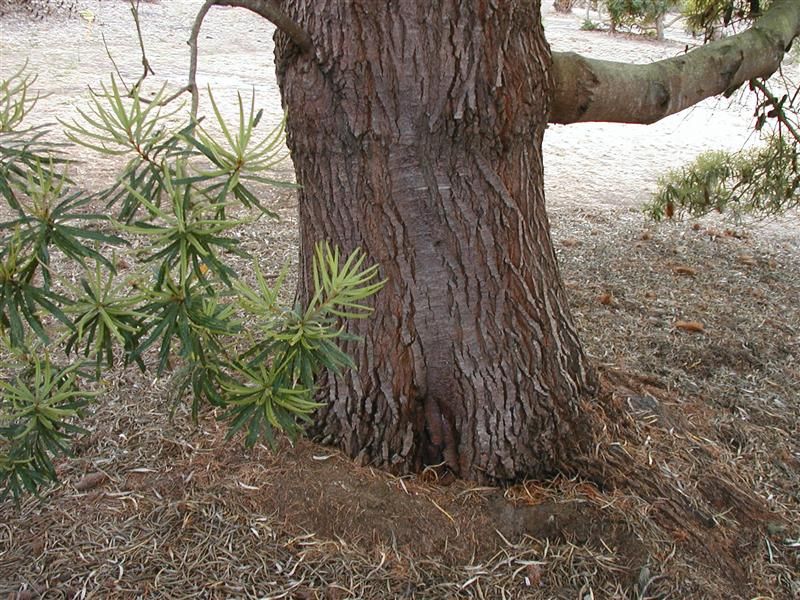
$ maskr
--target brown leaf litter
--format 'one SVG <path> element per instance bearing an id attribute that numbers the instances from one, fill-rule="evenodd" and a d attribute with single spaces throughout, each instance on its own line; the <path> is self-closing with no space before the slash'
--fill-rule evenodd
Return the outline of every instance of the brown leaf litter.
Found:
<path id="1" fill-rule="evenodd" d="M 171 421 L 165 399 L 169 383 L 126 370 L 109 374 L 106 394 L 87 424 L 93 433 L 80 442 L 76 458 L 59 462 L 60 484 L 40 501 L 29 497 L 19 508 L 4 502 L 0 538 L 0 593 L 34 593 L 31 597 L 96 597 L 439 598 L 739 598 L 766 595 L 790 597 L 798 590 L 796 541 L 800 530 L 800 368 L 797 363 L 800 321 L 793 299 L 800 297 L 800 253 L 794 236 L 780 242 L 762 236 L 711 238 L 682 224 L 654 229 L 647 246 L 635 246 L 641 224 L 634 220 L 584 221 L 577 213 L 553 214 L 554 231 L 586 241 L 559 251 L 565 278 L 578 284 L 569 288 L 575 315 L 588 351 L 603 372 L 604 391 L 595 407 L 601 424 L 594 457 L 587 457 L 579 476 L 566 473 L 547 481 L 527 481 L 504 490 L 414 476 L 397 477 L 356 465 L 332 450 L 305 441 L 271 452 L 261 445 L 248 452 L 238 443 L 223 443 L 225 429 L 208 410 L 195 428 L 182 404 Z M 677 252 L 704 266 L 703 278 L 665 277 L 663 266 Z M 714 335 L 676 337 L 673 326 L 682 314 L 701 314 Z M 735 256 L 742 250 L 775 257 L 779 267 L 740 265 Z M 272 202 L 276 209 L 290 212 L 291 202 L 279 194 Z M 596 299 L 602 293 L 614 294 L 614 311 Z M 266 222 L 263 232 L 247 231 L 258 240 L 276 225 Z"/>

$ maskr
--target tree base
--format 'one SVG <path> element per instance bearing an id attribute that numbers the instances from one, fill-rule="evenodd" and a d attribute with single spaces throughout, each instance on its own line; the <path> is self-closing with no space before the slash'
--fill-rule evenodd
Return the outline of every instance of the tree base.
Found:
<path id="1" fill-rule="evenodd" d="M 787 525 L 782 517 L 769 511 L 763 501 L 741 486 L 735 465 L 725 460 L 713 432 L 693 424 L 687 416 L 706 410 L 702 399 L 681 400 L 646 378 L 615 371 L 601 372 L 598 400 L 586 406 L 595 429 L 595 450 L 562 467 L 562 473 L 548 480 L 526 481 L 507 488 L 476 488 L 474 483 L 454 480 L 445 468 L 426 468 L 420 475 L 397 478 L 387 475 L 372 475 L 387 479 L 370 487 L 370 492 L 354 490 L 353 500 L 320 498 L 318 520 L 304 525 L 312 529 L 329 519 L 332 504 L 351 515 L 355 501 L 359 531 L 381 522 L 368 537 L 383 539 L 386 534 L 416 549 L 420 530 L 434 547 L 453 545 L 459 561 L 467 554 L 487 555 L 503 547 L 494 530 L 513 545 L 524 537 L 579 546 L 603 552 L 609 547 L 623 572 L 623 583 L 639 589 L 673 591 L 661 564 L 671 553 L 702 566 L 706 577 L 731 583 L 730 589 L 758 591 L 752 581 L 752 564 L 764 551 L 764 540 Z M 685 590 L 705 595 L 705 585 Z M 378 491 L 386 486 L 393 491 L 385 495 Z M 354 470 L 365 472 L 370 469 L 353 466 Z M 453 498 L 467 497 L 463 504 Z M 775 538 L 774 552 L 781 540 Z"/>

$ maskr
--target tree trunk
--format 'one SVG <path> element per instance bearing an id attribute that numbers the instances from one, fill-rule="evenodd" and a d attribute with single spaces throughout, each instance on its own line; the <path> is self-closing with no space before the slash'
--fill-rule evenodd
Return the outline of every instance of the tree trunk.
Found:
<path id="1" fill-rule="evenodd" d="M 366 463 L 405 473 L 442 462 L 455 475 L 483 482 L 506 481 L 552 473 L 592 446 L 591 425 L 583 405 L 595 396 L 595 376 L 584 355 L 573 325 L 551 242 L 543 192 L 542 137 L 548 119 L 551 54 L 543 36 L 539 1 L 509 0 L 491 3 L 454 0 L 378 3 L 369 0 L 293 0 L 283 8 L 311 37 L 313 53 L 299 53 L 282 34 L 277 34 L 276 59 L 287 120 L 287 135 L 300 189 L 301 265 L 308 274 L 314 242 L 325 239 L 348 251 L 360 246 L 381 268 L 389 283 L 374 301 L 374 317 L 347 325 L 349 331 L 363 339 L 346 346 L 359 368 L 339 378 L 324 374 L 318 398 L 324 405 L 310 433 Z M 310 294 L 308 280 L 300 284 L 300 297 Z"/>
<path id="2" fill-rule="evenodd" d="M 656 31 L 656 35 L 657 41 L 662 42 L 665 40 L 665 14 L 660 14 L 655 21 Z"/>

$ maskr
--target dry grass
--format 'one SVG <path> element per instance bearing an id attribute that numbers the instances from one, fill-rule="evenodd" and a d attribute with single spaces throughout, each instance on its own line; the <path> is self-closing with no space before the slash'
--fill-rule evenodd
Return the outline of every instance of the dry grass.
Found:
<path id="1" fill-rule="evenodd" d="M 261 446 L 248 453 L 237 443 L 223 443 L 224 429 L 209 412 L 195 428 L 181 405 L 171 420 L 167 382 L 129 371 L 109 374 L 106 394 L 87 423 L 93 434 L 80 442 L 77 457 L 58 466 L 63 482 L 40 501 L 29 497 L 18 509 L 6 502 L 0 533 L 0 593 L 29 597 L 312 598 L 680 598 L 793 597 L 800 588 L 796 542 L 800 534 L 800 378 L 798 374 L 800 259 L 797 235 L 770 236 L 775 227 L 726 233 L 722 223 L 652 225 L 629 213 L 596 215 L 555 211 L 554 236 L 587 349 L 604 371 L 609 404 L 623 409 L 624 439 L 614 429 L 598 441 L 598 456 L 611 464 L 621 456 L 631 465 L 651 466 L 710 528 L 705 549 L 691 543 L 692 525 L 670 522 L 646 489 L 618 485 L 602 489 L 586 480 L 561 477 L 549 482 L 528 482 L 506 490 L 472 488 L 465 481 L 442 487 L 425 476 L 398 479 L 351 463 L 330 450 L 304 441 L 273 454 Z M 278 264 L 294 253 L 296 230 L 291 221 L 283 227 L 265 221 L 242 235 L 273 243 L 250 248 L 265 249 L 264 263 Z M 752 515 L 763 509 L 739 491 L 752 490 L 771 511 L 767 526 Z M 677 319 L 700 321 L 705 332 L 693 333 L 674 328 Z M 274 197 L 273 207 L 291 214 L 291 196 Z M 724 561 L 715 562 L 716 553 L 734 555 L 735 569 Z"/>

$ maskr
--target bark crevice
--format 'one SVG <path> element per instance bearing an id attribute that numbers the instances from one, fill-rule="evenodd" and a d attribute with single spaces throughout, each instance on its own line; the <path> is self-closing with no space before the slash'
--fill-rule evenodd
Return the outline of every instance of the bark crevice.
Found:
<path id="1" fill-rule="evenodd" d="M 548 110 L 550 53 L 543 36 L 538 4 L 514 1 L 485 6 L 448 0 L 434 4 L 405 2 L 392 7 L 361 1 L 292 2 L 292 17 L 313 36 L 316 56 L 328 57 L 317 67 L 310 56 L 293 54 L 277 41 L 279 76 L 287 113 L 287 137 L 300 184 L 301 264 L 307 267 L 314 241 L 329 240 L 347 251 L 359 246 L 381 266 L 389 284 L 375 300 L 375 318 L 348 326 L 363 342 L 346 346 L 360 368 L 337 379 L 326 373 L 319 397 L 324 404 L 310 432 L 365 462 L 404 473 L 442 462 L 458 476 L 481 481 L 506 481 L 553 472 L 591 444 L 588 425 L 578 406 L 593 395 L 593 374 L 574 330 L 550 238 L 543 193 L 541 145 Z M 356 36 L 329 28 L 331 23 L 352 23 Z M 304 281 L 299 294 L 309 294 L 309 281 Z"/>

